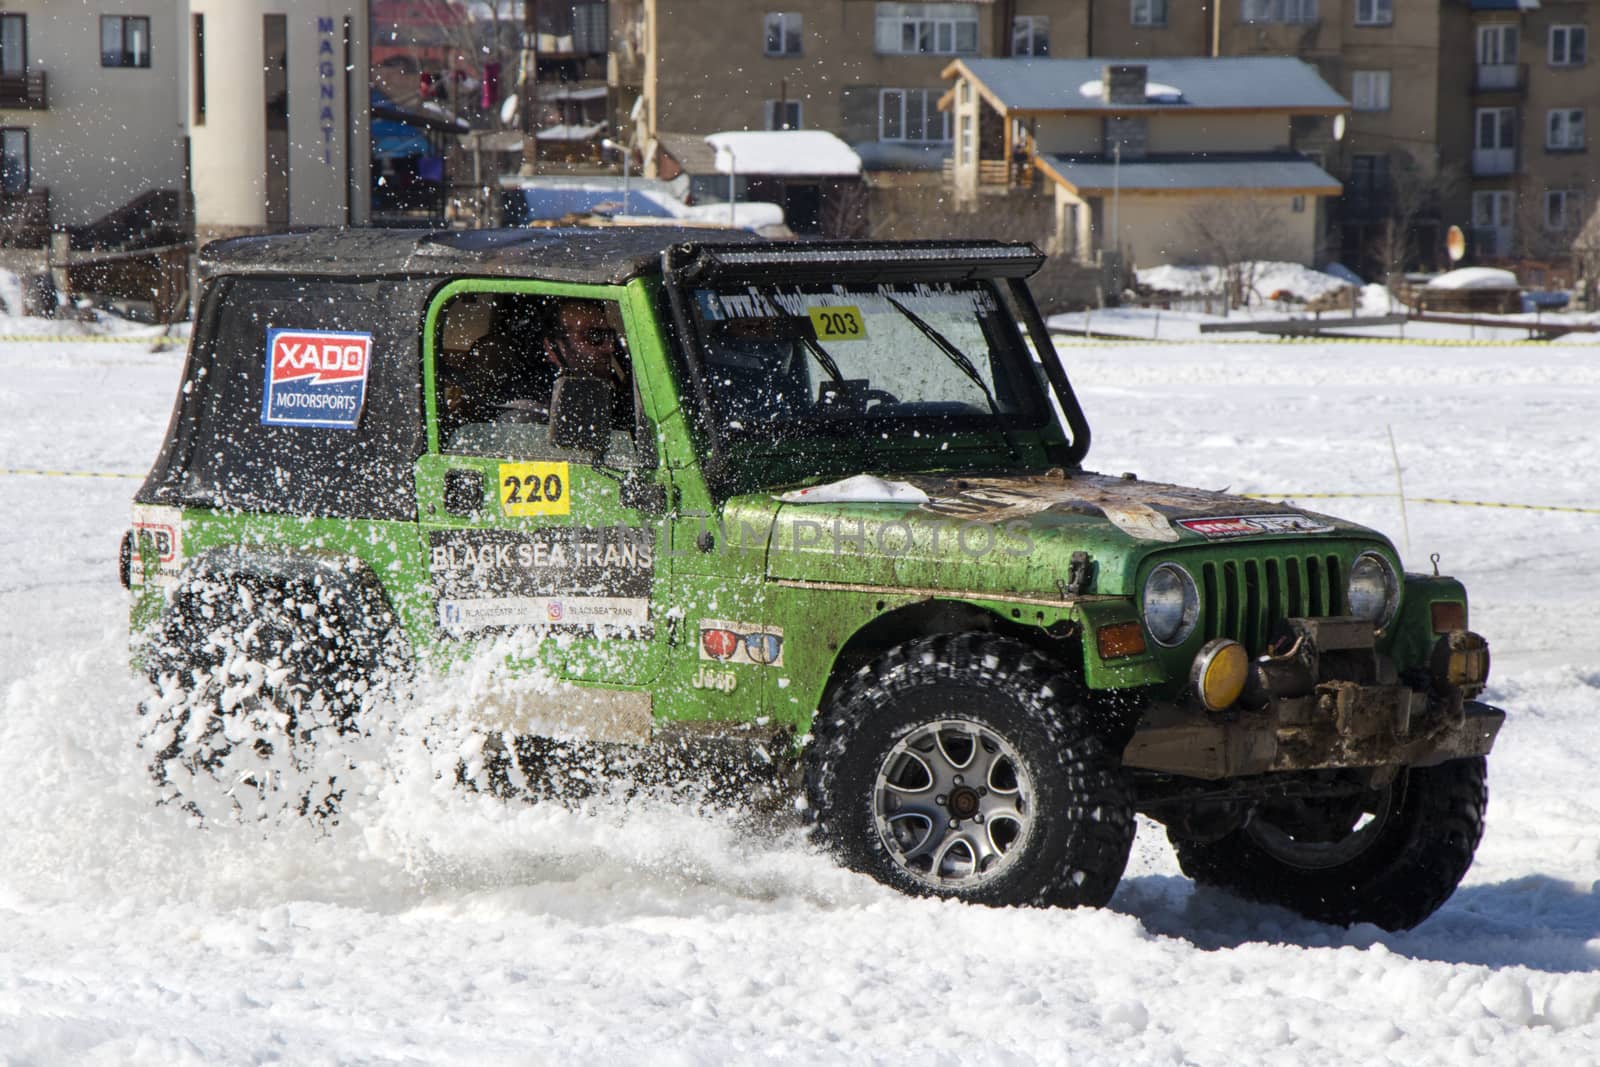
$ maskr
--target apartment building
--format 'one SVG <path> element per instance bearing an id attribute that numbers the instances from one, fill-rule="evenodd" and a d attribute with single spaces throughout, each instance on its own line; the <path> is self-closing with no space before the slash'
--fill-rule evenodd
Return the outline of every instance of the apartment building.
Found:
<path id="1" fill-rule="evenodd" d="M 645 0 L 646 48 L 640 140 L 645 145 L 660 132 L 702 134 L 724 130 L 822 129 L 835 133 L 854 148 L 868 170 L 888 175 L 938 174 L 951 149 L 950 115 L 940 110 L 941 70 L 953 57 L 1006 55 L 1083 56 L 1087 50 L 1089 5 L 1083 0 L 1010 0 L 1006 3 L 911 3 L 864 0 L 781 0 L 769 7 L 719 0 Z"/>
<path id="2" fill-rule="evenodd" d="M 77 244 L 138 237 L 141 226 L 214 233 L 364 221 L 369 194 L 365 80 L 367 11 L 364 0 L 105 0 L 93 6 L 46 0 L 7 0 L 0 12 L 0 239 L 15 245 L 40 245 L 52 230 L 68 229 Z"/>
<path id="3" fill-rule="evenodd" d="M 1587 150 L 1586 115 L 1600 107 L 1600 83 L 1590 56 L 1590 33 L 1595 4 L 1584 0 L 1550 0 L 1534 5 L 1474 0 L 1472 6 L 1475 81 L 1471 107 L 1470 208 L 1473 243 L 1482 255 L 1558 261 L 1582 229 L 1594 219 L 1600 168 Z"/>

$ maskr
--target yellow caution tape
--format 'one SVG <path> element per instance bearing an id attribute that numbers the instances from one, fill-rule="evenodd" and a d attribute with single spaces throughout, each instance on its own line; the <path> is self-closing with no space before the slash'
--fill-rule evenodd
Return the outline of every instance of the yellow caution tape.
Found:
<path id="1" fill-rule="evenodd" d="M 1600 514 L 1600 508 L 1588 507 L 1496 502 L 1457 499 L 1451 498 L 1405 496 L 1404 502 L 1443 505 L 1588 514 Z M 1243 493 L 1238 495 L 1249 499 L 1270 500 L 1349 499 L 1398 499 L 1394 493 L 1368 493 L 1348 492 L 1344 493 Z"/>
<path id="2" fill-rule="evenodd" d="M 86 471 L 71 471 L 40 469 L 18 469 L 6 468 L 0 470 L 0 475 L 16 476 L 66 477 L 117 479 L 141 479 L 146 476 L 140 474 Z"/>
<path id="3" fill-rule="evenodd" d="M 1243 345 L 1266 345 L 1316 343 L 1333 344 L 1379 344 L 1433 347 L 1561 346 L 1562 340 L 1500 340 L 1417 338 L 1325 336 L 1294 336 L 1263 338 L 1136 338 L 1075 338 L 1070 334 L 1051 334 L 1056 347 L 1094 347 L 1136 344 L 1177 345 L 1210 344 Z"/>
<path id="4" fill-rule="evenodd" d="M 159 335 L 140 336 L 48 334 L 46 335 L 0 335 L 0 343 L 97 343 L 187 345 L 187 337 Z"/>

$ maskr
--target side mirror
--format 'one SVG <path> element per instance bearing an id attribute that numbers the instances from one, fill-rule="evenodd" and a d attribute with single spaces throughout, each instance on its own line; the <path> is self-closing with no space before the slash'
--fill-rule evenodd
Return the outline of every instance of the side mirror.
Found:
<path id="1" fill-rule="evenodd" d="M 562 374 L 554 383 L 550 407 L 549 438 L 554 446 L 598 454 L 603 453 L 609 441 L 613 395 L 611 382 L 596 378 Z"/>

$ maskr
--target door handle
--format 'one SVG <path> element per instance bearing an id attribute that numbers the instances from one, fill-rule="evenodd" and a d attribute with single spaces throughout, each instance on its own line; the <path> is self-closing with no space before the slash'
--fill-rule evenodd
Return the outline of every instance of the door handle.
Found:
<path id="1" fill-rule="evenodd" d="M 473 469 L 452 469 L 445 472 L 443 500 L 445 511 L 451 515 L 468 516 L 480 510 L 483 504 L 484 488 L 484 477 L 481 471 Z"/>

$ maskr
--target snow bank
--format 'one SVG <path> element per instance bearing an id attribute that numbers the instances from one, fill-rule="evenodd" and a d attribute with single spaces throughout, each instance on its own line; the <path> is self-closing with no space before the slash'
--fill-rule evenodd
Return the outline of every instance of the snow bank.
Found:
<path id="1" fill-rule="evenodd" d="M 1339 278 L 1295 263 L 1276 261 L 1260 261 L 1246 268 L 1254 270 L 1254 301 L 1270 299 L 1276 294 L 1287 294 L 1300 301 L 1307 301 L 1321 297 L 1347 287 L 1347 283 Z M 1139 284 L 1161 292 L 1192 294 L 1215 293 L 1224 288 L 1223 270 L 1215 266 L 1158 265 L 1139 269 L 1136 273 Z"/>
<path id="2" fill-rule="evenodd" d="M 1492 289 L 1519 289 L 1520 285 L 1514 273 L 1505 269 L 1481 267 L 1470 267 L 1449 271 L 1430 279 L 1426 288 L 1450 290 Z"/>

